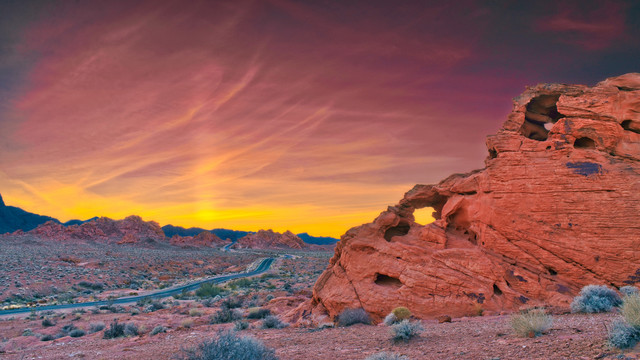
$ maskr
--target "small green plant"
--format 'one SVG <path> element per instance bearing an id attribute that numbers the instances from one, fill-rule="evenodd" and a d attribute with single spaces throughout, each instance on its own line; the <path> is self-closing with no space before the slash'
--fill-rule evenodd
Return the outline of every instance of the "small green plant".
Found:
<path id="1" fill-rule="evenodd" d="M 365 360 L 410 360 L 408 357 L 394 353 L 381 352 L 367 357 Z"/>
<path id="2" fill-rule="evenodd" d="M 261 324 L 262 329 L 278 329 L 286 327 L 287 325 L 281 322 L 279 318 L 276 316 L 271 315 L 266 317 L 265 317 Z"/>
<path id="3" fill-rule="evenodd" d="M 239 320 L 234 322 L 234 330 L 239 331 L 245 330 L 249 328 L 249 323 L 246 321 Z"/>
<path id="4" fill-rule="evenodd" d="M 418 322 L 412 322 L 408 320 L 403 320 L 398 323 L 391 326 L 392 341 L 397 342 L 402 341 L 406 342 L 422 333 L 423 329 L 422 325 Z"/>
<path id="5" fill-rule="evenodd" d="M 410 310 L 408 308 L 404 307 L 397 307 L 392 310 L 392 313 L 395 315 L 396 319 L 400 321 L 409 319 L 410 318 L 412 314 Z"/>
<path id="6" fill-rule="evenodd" d="M 196 290 L 195 294 L 199 297 L 204 298 L 212 298 L 216 296 L 221 294 L 224 290 L 222 288 L 217 286 L 212 283 L 203 283 L 200 287 L 200 288 Z"/>
<path id="7" fill-rule="evenodd" d="M 259 308 L 255 309 L 251 309 L 248 314 L 247 317 L 249 319 L 261 319 L 266 317 L 270 315 L 271 313 L 272 312 L 268 309 L 264 308 Z"/>
<path id="8" fill-rule="evenodd" d="M 623 303 L 620 308 L 620 312 L 626 322 L 631 326 L 636 328 L 640 328 L 640 295 L 636 294 L 624 296 Z"/>
<path id="9" fill-rule="evenodd" d="M 571 310 L 575 313 L 598 313 L 611 311 L 614 307 L 619 306 L 622 302 L 619 295 L 613 290 L 603 285 L 589 285 L 582 288 L 579 295 L 575 297 L 571 304 Z"/>
<path id="10" fill-rule="evenodd" d="M 608 340 L 610 345 L 617 348 L 621 349 L 625 349 L 630 348 L 636 345 L 640 339 L 640 332 L 635 328 L 629 325 L 621 320 L 616 320 L 609 329 L 608 334 Z"/>
<path id="11" fill-rule="evenodd" d="M 105 329 L 103 336 L 104 339 L 111 339 L 125 336 L 124 330 L 125 326 L 126 325 L 118 323 L 117 319 L 114 319 L 112 323 L 110 325 L 108 329 Z"/>
<path id="12" fill-rule="evenodd" d="M 514 331 L 518 336 L 525 337 L 533 337 L 538 336 L 550 329 L 553 323 L 553 317 L 546 313 L 545 309 L 532 308 L 511 316 L 509 322 Z"/>
<path id="13" fill-rule="evenodd" d="M 217 324 L 228 323 L 232 322 L 241 318 L 241 314 L 240 314 L 235 310 L 226 308 L 222 308 L 210 317 L 210 324 Z"/>
<path id="14" fill-rule="evenodd" d="M 371 323 L 370 317 L 366 311 L 361 308 L 356 309 L 346 309 L 338 315 L 338 325 L 343 327 L 347 327 L 359 323 L 367 325 Z"/>
<path id="15" fill-rule="evenodd" d="M 249 336 L 239 336 L 231 331 L 219 333 L 217 337 L 211 340 L 203 342 L 196 347 L 191 349 L 183 349 L 181 354 L 177 355 L 179 360 L 227 360 L 231 359 L 238 360 L 277 360 L 274 350 L 266 347 L 261 341 Z"/>
<path id="16" fill-rule="evenodd" d="M 164 333 L 166 332 L 166 328 L 164 326 L 160 325 L 154 327 L 150 333 L 151 337 L 152 336 L 156 335 L 160 333 Z"/>

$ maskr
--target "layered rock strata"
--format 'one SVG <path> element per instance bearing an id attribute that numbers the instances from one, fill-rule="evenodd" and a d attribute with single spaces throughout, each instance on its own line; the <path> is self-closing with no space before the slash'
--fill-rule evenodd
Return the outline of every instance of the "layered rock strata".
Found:
<path id="1" fill-rule="evenodd" d="M 417 316 L 425 318 L 446 314 L 454 316 L 472 315 L 481 310 L 497 312 L 538 305 L 566 306 L 585 284 L 603 284 L 616 287 L 640 283 L 640 74 L 634 73 L 606 80 L 593 87 L 579 85 L 543 84 L 529 88 L 514 100 L 514 109 L 498 133 L 487 138 L 488 155 L 484 169 L 451 176 L 434 185 L 416 185 L 395 205 L 383 212 L 371 223 L 350 229 L 341 239 L 327 269 L 315 283 L 311 305 L 298 312 L 298 316 L 326 313 L 333 318 L 346 308 L 363 308 L 379 320 L 397 306 L 406 306 Z M 414 210 L 433 207 L 434 223 L 423 225 L 414 222 Z"/>

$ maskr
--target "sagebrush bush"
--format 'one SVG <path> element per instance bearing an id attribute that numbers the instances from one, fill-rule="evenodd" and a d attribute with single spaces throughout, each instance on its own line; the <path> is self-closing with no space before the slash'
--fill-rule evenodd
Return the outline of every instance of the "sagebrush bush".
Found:
<path id="1" fill-rule="evenodd" d="M 222 308 L 210 317 L 210 324 L 216 324 L 229 323 L 238 320 L 242 317 L 238 312 L 232 309 L 226 308 Z"/>
<path id="2" fill-rule="evenodd" d="M 545 309 L 539 309 L 535 308 L 520 312 L 511 316 L 509 322 L 514 331 L 518 336 L 525 337 L 533 337 L 538 336 L 550 329 L 553 323 L 553 317 L 546 313 Z"/>
<path id="3" fill-rule="evenodd" d="M 89 328 L 89 332 L 91 333 L 95 333 L 96 332 L 101 331 L 105 328 L 105 324 L 102 322 L 98 322 L 96 323 L 91 323 Z"/>
<path id="4" fill-rule="evenodd" d="M 640 292 L 638 288 L 634 286 L 624 286 L 619 289 L 621 293 L 625 296 L 636 295 L 640 294 Z"/>
<path id="5" fill-rule="evenodd" d="M 155 326 L 150 333 L 151 336 L 156 335 L 160 333 L 164 333 L 166 332 L 166 328 L 164 326 L 160 325 L 156 326 Z"/>
<path id="6" fill-rule="evenodd" d="M 620 308 L 620 312 L 626 322 L 631 326 L 636 328 L 640 328 L 640 295 L 636 294 L 631 295 L 624 296 L 623 302 Z"/>
<path id="7" fill-rule="evenodd" d="M 84 336 L 86 334 L 84 330 L 79 329 L 75 329 L 69 332 L 69 336 L 75 338 Z"/>
<path id="8" fill-rule="evenodd" d="M 134 336 L 138 336 L 139 334 L 139 330 L 137 325 L 133 323 L 126 323 L 124 327 L 124 335 L 128 337 Z"/>
<path id="9" fill-rule="evenodd" d="M 211 298 L 221 294 L 224 290 L 222 288 L 217 286 L 212 283 L 203 283 L 200 287 L 200 288 L 196 290 L 195 294 L 199 297 L 204 298 L 206 297 Z"/>
<path id="10" fill-rule="evenodd" d="M 266 317 L 265 317 L 262 323 L 261 327 L 264 329 L 273 329 L 271 328 L 278 329 L 283 328 L 287 326 L 287 325 L 280 321 L 280 319 L 276 316 L 271 315 Z"/>
<path id="11" fill-rule="evenodd" d="M 229 331 L 219 333 L 217 338 L 199 344 L 196 348 L 188 349 L 184 349 L 177 359 L 184 360 L 228 360 L 232 359 L 237 360 L 277 360 L 274 350 L 266 347 L 261 341 L 249 336 L 239 337 L 233 332 Z"/>
<path id="12" fill-rule="evenodd" d="M 390 326 L 398 322 L 398 320 L 396 316 L 392 313 L 390 313 L 384 318 L 383 322 L 385 325 Z"/>
<path id="13" fill-rule="evenodd" d="M 249 323 L 245 321 L 235 321 L 234 324 L 234 329 L 237 331 L 241 331 L 249 328 Z"/>
<path id="14" fill-rule="evenodd" d="M 392 312 L 399 321 L 405 320 L 410 318 L 412 314 L 410 310 L 408 308 L 404 307 L 397 307 L 392 310 Z"/>
<path id="15" fill-rule="evenodd" d="M 571 304 L 571 310 L 575 313 L 581 312 L 582 313 L 598 313 L 611 311 L 614 307 L 619 306 L 622 302 L 617 292 L 603 285 L 589 285 L 582 288 L 579 295 L 575 297 Z"/>
<path id="16" fill-rule="evenodd" d="M 201 316 L 203 314 L 202 311 L 201 311 L 197 309 L 193 308 L 189 310 L 189 316 L 196 317 Z"/>
<path id="17" fill-rule="evenodd" d="M 367 312 L 361 308 L 357 309 L 345 309 L 342 313 L 338 315 L 338 325 L 345 327 L 360 323 L 369 325 L 371 322 L 370 318 Z"/>
<path id="18" fill-rule="evenodd" d="M 224 299 L 221 303 L 221 307 L 223 307 L 231 309 L 238 308 L 242 306 L 243 302 L 242 299 L 229 297 L 229 298 Z"/>
<path id="19" fill-rule="evenodd" d="M 43 319 L 41 324 L 42 324 L 43 327 L 48 327 L 55 326 L 56 324 L 55 322 L 48 318 L 44 318 L 46 319 Z"/>
<path id="20" fill-rule="evenodd" d="M 110 324 L 109 328 L 104 330 L 103 338 L 106 339 L 111 339 L 119 337 L 123 337 L 125 335 L 124 332 L 125 325 L 123 324 L 118 323 L 117 319 L 116 319 Z"/>
<path id="21" fill-rule="evenodd" d="M 365 360 L 410 360 L 407 356 L 401 355 L 394 353 L 381 352 L 367 357 Z"/>
<path id="22" fill-rule="evenodd" d="M 53 335 L 47 334 L 48 335 L 44 335 L 39 339 L 42 341 L 51 341 L 56 339 L 57 338 Z"/>
<path id="23" fill-rule="evenodd" d="M 620 320 L 616 320 L 609 329 L 608 334 L 608 338 L 609 344 L 620 349 L 624 349 L 632 347 L 636 345 L 640 339 L 640 332 L 635 328 Z"/>
<path id="24" fill-rule="evenodd" d="M 266 317 L 270 315 L 271 313 L 272 312 L 268 309 L 264 308 L 257 308 L 259 309 L 254 309 L 250 310 L 247 316 L 248 319 L 261 319 Z"/>
<path id="25" fill-rule="evenodd" d="M 424 329 L 419 322 L 412 322 L 408 320 L 403 320 L 398 323 L 391 326 L 392 340 L 396 342 L 402 341 L 406 342 L 415 337 L 421 334 Z"/>

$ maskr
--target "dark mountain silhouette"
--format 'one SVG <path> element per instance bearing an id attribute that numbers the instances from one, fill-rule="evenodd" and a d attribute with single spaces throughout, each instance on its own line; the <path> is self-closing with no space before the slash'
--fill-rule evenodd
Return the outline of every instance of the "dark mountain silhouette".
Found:
<path id="1" fill-rule="evenodd" d="M 335 244 L 340 240 L 335 238 L 329 237 L 320 237 L 312 236 L 307 233 L 301 233 L 296 235 L 306 243 L 308 244 L 323 245 L 331 245 Z"/>
<path id="2" fill-rule="evenodd" d="M 53 221 L 57 223 L 61 223 L 57 219 L 50 217 L 31 213 L 16 207 L 10 206 L 6 206 L 0 194 L 0 234 L 5 233 L 11 233 L 18 230 L 29 231 L 48 221 Z"/>
<path id="3" fill-rule="evenodd" d="M 95 220 L 99 219 L 99 217 L 95 217 L 85 220 L 75 220 L 77 219 L 66 221 L 68 222 L 63 223 L 64 226 L 79 225 Z"/>

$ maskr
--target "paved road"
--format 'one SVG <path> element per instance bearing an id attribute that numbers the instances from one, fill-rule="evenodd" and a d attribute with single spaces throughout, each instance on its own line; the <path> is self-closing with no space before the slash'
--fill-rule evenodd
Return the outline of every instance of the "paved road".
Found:
<path id="1" fill-rule="evenodd" d="M 12 314 L 28 313 L 35 309 L 38 311 L 52 310 L 71 309 L 100 306 L 111 304 L 123 304 L 134 303 L 139 300 L 153 298 L 161 298 L 181 293 L 184 291 L 192 291 L 198 289 L 202 283 L 219 283 L 235 279 L 257 275 L 268 271 L 275 259 L 276 258 L 267 258 L 262 261 L 255 270 L 245 273 L 241 273 L 229 275 L 222 275 L 202 280 L 182 286 L 162 290 L 144 295 L 124 297 L 111 300 L 96 301 L 70 304 L 52 305 L 33 307 L 27 307 L 16 309 L 4 310 L 0 310 L 0 316 Z"/>

